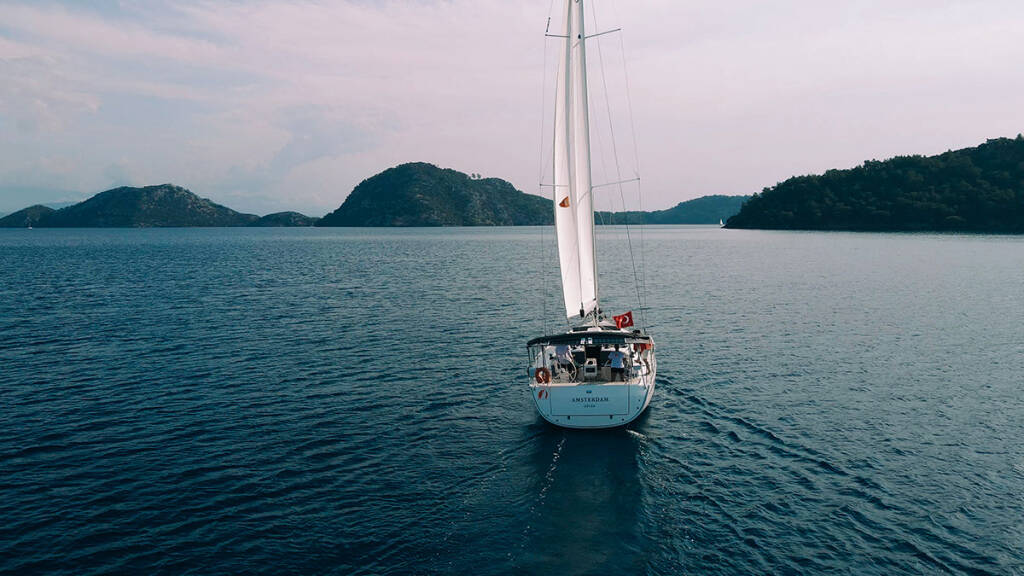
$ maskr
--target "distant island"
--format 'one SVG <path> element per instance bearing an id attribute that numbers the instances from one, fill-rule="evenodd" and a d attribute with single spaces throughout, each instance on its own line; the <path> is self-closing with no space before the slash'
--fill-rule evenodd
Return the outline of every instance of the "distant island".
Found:
<path id="1" fill-rule="evenodd" d="M 407 163 L 386 170 L 365 180 L 355 187 L 340 207 L 317 222 L 317 226 L 508 226 L 549 224 L 553 221 L 551 200 L 519 191 L 507 181 L 496 178 L 475 178 L 452 169 L 443 169 L 428 163 Z"/>
<path id="2" fill-rule="evenodd" d="M 596 212 L 596 220 L 597 224 L 648 224 L 652 225 L 665 224 L 716 224 L 729 218 L 739 212 L 743 204 L 751 196 L 738 196 L 710 195 L 682 202 L 670 209 L 645 212 L 638 211 L 616 212 Z"/>
<path id="3" fill-rule="evenodd" d="M 407 163 L 386 170 L 365 180 L 356 187 L 338 209 L 319 219 L 294 212 L 279 212 L 261 217 L 236 211 L 201 197 L 186 189 L 172 184 L 142 187 L 120 187 L 102 192 L 84 201 L 56 209 L 41 205 L 32 206 L 0 218 L 0 227 L 77 227 L 201 227 L 344 226 L 348 227 L 447 226 L 496 226 L 551 225 L 553 221 L 552 199 L 518 191 L 510 182 L 497 178 L 484 178 L 424 163 Z M 714 224 L 736 213 L 747 196 L 706 196 L 684 202 L 670 209 L 647 212 L 598 212 L 598 224 Z"/>
<path id="4" fill-rule="evenodd" d="M 360 183 L 340 207 L 317 222 L 317 226 L 494 226 L 549 225 L 553 223 L 552 199 L 522 192 L 506 181 L 498 178 L 478 178 L 450 169 L 443 169 L 428 163 L 407 163 L 388 169 Z M 706 196 L 682 203 L 671 209 L 649 212 L 598 212 L 596 221 L 600 224 L 716 224 L 737 212 L 746 196 Z"/>
<path id="5" fill-rule="evenodd" d="M 249 223 L 248 226 L 257 227 L 305 227 L 314 226 L 319 219 L 314 217 L 306 216 L 300 213 L 292 211 L 285 211 L 266 215 L 253 222 Z"/>
<path id="6" fill-rule="evenodd" d="M 0 227 L 144 227 L 227 227 L 250 226 L 311 226 L 316 219 L 292 212 L 272 214 L 262 217 L 238 212 L 200 197 L 184 188 L 170 184 L 137 188 L 121 187 L 102 192 L 82 202 L 56 210 L 42 205 L 35 205 L 0 218 Z"/>
<path id="7" fill-rule="evenodd" d="M 1014 139 L 992 139 L 976 147 L 947 152 L 934 156 L 902 156 L 883 161 L 869 161 L 849 170 L 830 170 L 821 175 L 797 176 L 768 188 L 750 198 L 736 215 L 728 219 L 727 228 L 873 231 L 945 231 L 1007 233 L 1024 233 L 1024 136 L 1019 135 Z"/>
<path id="8" fill-rule="evenodd" d="M 49 207 L 41 205 L 34 205 L 0 218 L 0 227 L 15 227 L 22 228 L 34 226 L 38 226 L 40 222 L 54 212 L 56 211 Z"/>
<path id="9" fill-rule="evenodd" d="M 38 225 L 48 227 L 164 227 L 205 226 L 218 227 L 245 226 L 258 220 L 258 216 L 240 213 L 200 197 L 181 187 L 168 184 L 140 188 L 120 187 L 100 193 L 82 202 L 50 213 L 41 220 Z"/>
<path id="10" fill-rule="evenodd" d="M 992 139 L 978 146 L 931 156 L 901 156 L 883 161 L 870 160 L 855 168 L 790 178 L 751 196 L 710 195 L 683 202 L 663 211 L 596 212 L 597 224 L 716 224 L 722 219 L 728 228 L 873 231 L 952 231 L 1024 234 L 1024 135 L 1011 139 Z M 280 212 L 261 217 L 232 210 L 172 184 L 136 188 L 122 187 L 102 192 L 82 202 L 57 209 L 38 204 L 0 217 L 0 227 L 87 227 L 300 226 L 347 227 L 552 225 L 552 199 L 518 191 L 510 182 L 497 178 L 485 178 L 420 162 L 397 165 L 365 180 L 355 187 L 339 208 L 319 219 L 294 212 Z"/>

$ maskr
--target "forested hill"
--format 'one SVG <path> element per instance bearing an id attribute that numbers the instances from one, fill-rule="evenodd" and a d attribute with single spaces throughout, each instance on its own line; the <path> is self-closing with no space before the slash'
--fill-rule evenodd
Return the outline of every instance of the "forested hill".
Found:
<path id="1" fill-rule="evenodd" d="M 116 188 L 102 192 L 82 202 L 68 205 L 57 210 L 41 205 L 32 206 L 0 218 L 0 228 L 19 227 L 210 227 L 261 226 L 312 226 L 316 219 L 294 212 L 285 212 L 267 215 L 262 218 L 249 214 L 240 213 L 201 197 L 184 188 L 169 183 L 155 186 Z"/>
<path id="2" fill-rule="evenodd" d="M 751 197 L 737 214 L 728 220 L 727 228 L 885 231 L 953 231 L 1007 233 L 1024 233 L 1024 136 L 1019 135 L 1014 139 L 1003 138 L 990 140 L 976 147 L 947 152 L 934 156 L 902 156 L 883 161 L 867 161 L 862 165 L 848 170 L 828 170 L 825 174 L 793 177 Z"/>
<path id="3" fill-rule="evenodd" d="M 553 220 L 552 199 L 521 192 L 505 181 L 497 178 L 480 178 L 450 169 L 443 169 L 428 163 L 407 163 L 386 170 L 361 182 L 340 207 L 320 220 L 317 226 L 477 226 L 550 225 Z M 649 212 L 597 213 L 597 222 L 608 224 L 635 223 L 660 224 L 714 224 L 736 213 L 746 196 L 707 196 L 681 203 L 671 209 Z"/>
<path id="4" fill-rule="evenodd" d="M 597 212 L 597 224 L 717 224 L 738 213 L 743 203 L 751 197 L 742 196 L 708 195 L 682 202 L 669 209 L 644 212 L 635 211 L 623 212 Z"/>
<path id="5" fill-rule="evenodd" d="M 169 184 L 137 188 L 131 187 L 121 187 L 102 192 L 80 203 L 57 210 L 40 219 L 38 226 L 43 227 L 144 227 L 243 226 L 257 220 L 257 216 L 240 213 L 200 197 L 181 187 Z"/>
<path id="6" fill-rule="evenodd" d="M 418 162 L 403 164 L 386 170 L 361 182 L 338 209 L 324 216 L 316 226 L 497 226 L 550 224 L 552 217 L 551 200 L 517 191 L 509 182 L 496 178 L 478 178 L 450 169 L 443 169 L 431 164 Z"/>
<path id="7" fill-rule="evenodd" d="M 41 205 L 34 205 L 0 218 L 0 228 L 9 228 L 13 227 L 22 228 L 32 226 L 38 226 L 39 222 L 50 214 L 54 212 L 52 208 Z"/>
<path id="8" fill-rule="evenodd" d="M 294 212 L 281 212 L 260 217 L 234 211 L 172 184 L 136 188 L 124 187 L 107 190 L 84 201 L 55 210 L 39 204 L 0 218 L 0 227 L 132 227 L 319 226 L 374 227 L 417 226 L 495 226 L 552 225 L 554 216 L 552 199 L 521 192 L 508 182 L 498 178 L 484 178 L 420 162 L 399 165 L 368 178 L 355 187 L 340 207 L 319 220 Z M 706 196 L 682 202 L 670 209 L 647 212 L 597 212 L 597 224 L 643 223 L 648 224 L 714 224 L 736 213 L 746 196 Z"/>

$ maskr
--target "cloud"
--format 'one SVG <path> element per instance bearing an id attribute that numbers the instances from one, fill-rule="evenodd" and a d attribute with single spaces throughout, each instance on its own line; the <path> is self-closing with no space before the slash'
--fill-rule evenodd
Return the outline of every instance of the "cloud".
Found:
<path id="1" fill-rule="evenodd" d="M 356 152 L 370 148 L 374 145 L 373 129 L 361 128 L 354 122 L 331 110 L 313 106 L 303 106 L 282 111 L 282 127 L 289 135 L 289 140 L 277 153 L 270 162 L 268 167 L 271 174 L 283 174 L 297 166 L 326 157 L 331 157 Z"/>
<path id="2" fill-rule="evenodd" d="M 545 122 L 549 121 L 542 72 L 555 47 L 542 37 L 549 1 L 441 0 L 184 2 L 61 3 L 0 2 L 0 206 L 0 210 L 20 208 L 2 186 L 31 179 L 36 188 L 93 192 L 128 181 L 140 184 L 172 181 L 236 208 L 253 211 L 297 208 L 320 213 L 336 208 L 355 184 L 377 171 L 401 162 L 421 160 L 509 179 L 525 191 L 536 192 Z M 750 193 L 790 175 L 856 164 L 863 159 L 902 153 L 932 153 L 1022 131 L 1024 112 L 1014 100 L 1023 88 L 1024 47 L 1015 33 L 1024 25 L 1024 4 L 1009 0 L 969 3 L 947 0 L 856 1 L 838 4 L 808 1 L 702 3 L 667 0 L 633 3 L 620 1 L 595 3 L 598 30 L 621 26 L 625 33 L 603 37 L 600 45 L 615 72 L 615 51 L 625 45 L 648 207 L 663 207 L 705 193 Z M 613 172 L 609 140 L 597 120 L 595 153 L 603 179 Z M 626 157 L 632 153 L 625 124 L 616 124 Z M 67 158 L 60 170 L 40 164 L 39 158 Z"/>
<path id="3" fill-rule="evenodd" d="M 414 159 L 448 163 L 468 170 L 477 167 L 478 159 L 461 152 L 495 136 L 463 133 L 481 130 L 481 115 L 491 108 L 508 109 L 499 102 L 504 92 L 481 80 L 492 69 L 479 59 L 461 57 L 487 44 L 491 33 L 482 26 L 494 13 L 494 7 L 481 11 L 467 4 L 429 3 L 342 4 L 282 3 L 228 4 L 199 2 L 104 12 L 88 11 L 61 5 L 0 5 L 0 18 L 5 24 L 5 45 L 16 46 L 18 53 L 37 59 L 4 69 L 20 90 L 6 110 L 18 110 L 16 121 L 26 130 L 62 131 L 74 122 L 74 134 L 52 140 L 90 142 L 93 167 L 110 165 L 109 158 L 98 158 L 101 150 L 122 159 L 140 179 L 187 181 L 213 196 L 219 188 L 238 194 L 237 184 L 245 179 L 248 193 L 268 195 L 302 165 L 355 154 L 364 167 L 367 152 L 381 151 L 371 169 L 383 169 L 392 163 Z M 339 203 L 350 188 L 368 174 L 336 174 L 334 204 Z M 114 184 L 110 174 L 93 168 L 94 188 Z M 0 164 L 0 178 L 14 166 Z M 452 34 L 452 26 L 463 26 L 462 34 Z"/>
<path id="4" fill-rule="evenodd" d="M 103 177 L 109 181 L 113 187 L 124 186 L 131 186 L 139 184 L 137 180 L 131 173 L 131 168 L 124 163 L 119 162 L 108 165 L 103 171 Z"/>
<path id="5" fill-rule="evenodd" d="M 7 46 L 0 46 L 0 76 L 5 79 L 0 85 L 0 117 L 22 132 L 31 133 L 61 131 L 68 121 L 80 115 L 93 113 L 99 106 L 99 100 L 91 94 L 72 88 L 67 88 L 66 76 L 60 71 L 63 63 L 55 57 L 33 52 L 30 48 L 19 50 L 22 46 L 8 41 Z"/>

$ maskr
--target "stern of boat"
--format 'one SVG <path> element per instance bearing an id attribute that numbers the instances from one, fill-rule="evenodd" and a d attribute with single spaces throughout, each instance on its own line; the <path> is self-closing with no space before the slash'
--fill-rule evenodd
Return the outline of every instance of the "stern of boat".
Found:
<path id="1" fill-rule="evenodd" d="M 635 420 L 649 405 L 654 394 L 656 371 L 652 339 L 637 332 L 616 331 L 589 332 L 585 334 L 570 333 L 533 341 L 529 344 L 531 356 L 530 367 L 531 383 L 529 388 L 532 400 L 541 416 L 551 424 L 568 428 L 590 429 L 623 426 Z M 621 350 L 627 354 L 626 367 L 620 376 L 604 365 L 613 350 Z"/>

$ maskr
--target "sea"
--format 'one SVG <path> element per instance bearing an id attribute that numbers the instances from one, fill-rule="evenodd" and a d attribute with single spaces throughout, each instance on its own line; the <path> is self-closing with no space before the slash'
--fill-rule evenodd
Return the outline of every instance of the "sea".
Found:
<path id="1" fill-rule="evenodd" d="M 656 339 L 659 368 L 656 394 L 646 414 L 625 429 L 568 431 L 542 422 L 528 397 L 527 339 L 566 328 L 550 228 L 0 230 L 0 574 L 30 574 L 516 574 L 855 575 L 950 574 L 1024 575 L 1024 236 L 778 232 L 679 226 L 599 229 L 600 293 L 608 314 L 631 311 Z"/>

